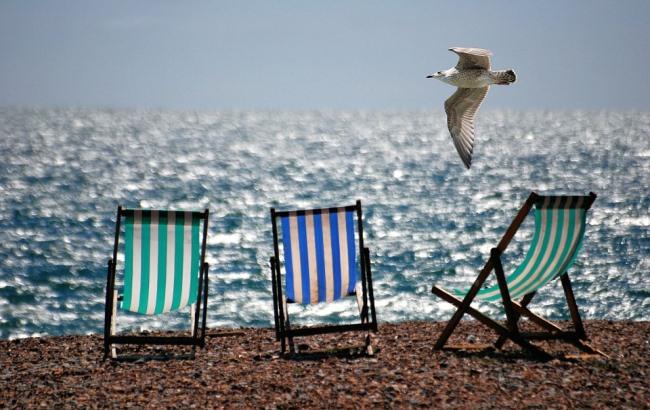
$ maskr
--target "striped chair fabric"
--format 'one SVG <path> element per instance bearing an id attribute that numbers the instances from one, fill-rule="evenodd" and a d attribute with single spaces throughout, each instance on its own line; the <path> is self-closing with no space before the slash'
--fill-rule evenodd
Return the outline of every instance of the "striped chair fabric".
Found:
<path id="1" fill-rule="evenodd" d="M 524 260 L 506 280 L 511 298 L 518 299 L 540 288 L 553 279 L 567 271 L 572 265 L 581 246 L 585 230 L 586 220 L 586 210 L 585 197 L 555 197 L 545 196 L 540 202 L 536 203 L 535 214 L 535 230 L 531 245 Z M 490 301 L 500 300 L 501 296 L 498 284 L 481 290 L 476 294 L 479 299 Z M 454 290 L 455 295 L 464 296 L 468 291 Z"/>
<path id="2" fill-rule="evenodd" d="M 321 302 L 330 302 L 349 295 L 354 294 L 357 275 L 355 241 L 354 210 L 346 210 L 346 208 L 336 208 L 336 210 L 331 209 L 291 212 L 286 216 L 281 217 L 282 237 L 286 275 L 286 296 L 289 301 L 302 304 L 313 304 Z"/>
<path id="3" fill-rule="evenodd" d="M 180 309 L 196 302 L 200 261 L 200 246 L 199 225 L 202 218 L 202 214 L 190 212 L 171 211 L 127 210 L 125 221 L 125 267 L 122 309 L 142 314 L 153 315 Z"/>

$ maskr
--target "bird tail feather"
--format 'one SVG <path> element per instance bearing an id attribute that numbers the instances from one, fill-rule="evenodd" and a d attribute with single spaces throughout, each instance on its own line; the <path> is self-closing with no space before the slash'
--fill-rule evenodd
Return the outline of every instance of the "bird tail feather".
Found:
<path id="1" fill-rule="evenodd" d="M 493 74 L 496 84 L 508 85 L 516 81 L 516 75 L 514 71 L 512 70 L 501 70 L 499 71 L 495 71 L 491 73 Z"/>

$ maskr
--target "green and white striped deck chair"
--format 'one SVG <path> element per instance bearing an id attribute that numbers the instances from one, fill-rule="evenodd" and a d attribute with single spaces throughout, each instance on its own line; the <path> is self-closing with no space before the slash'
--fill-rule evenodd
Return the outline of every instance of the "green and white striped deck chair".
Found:
<path id="1" fill-rule="evenodd" d="M 116 357 L 115 344 L 191 345 L 194 355 L 195 346 L 204 346 L 208 280 L 208 265 L 205 261 L 206 243 L 209 210 L 197 212 L 127 209 L 118 206 L 113 257 L 108 263 L 104 340 L 104 357 Z M 125 335 L 116 333 L 117 312 L 118 307 L 125 311 L 143 315 L 158 315 L 183 309 L 190 311 L 190 331 L 188 335 L 178 336 Z M 120 237 L 124 240 L 124 264 L 121 278 L 122 288 L 116 290 L 116 270 Z"/>
<path id="2" fill-rule="evenodd" d="M 572 266 L 581 247 L 585 231 L 587 212 L 596 198 L 594 192 L 587 196 L 540 196 L 533 192 L 524 204 L 496 248 L 492 248 L 491 255 L 483 269 L 470 289 L 447 291 L 437 286 L 432 289 L 433 293 L 458 307 L 455 313 L 440 336 L 435 347 L 442 349 L 462 317 L 466 312 L 498 333 L 499 337 L 494 345 L 500 349 L 508 338 L 526 349 L 546 358 L 551 357 L 530 341 L 539 340 L 560 339 L 571 343 L 581 349 L 590 353 L 601 353 L 585 343 L 587 338 L 577 307 L 567 271 Z M 561 279 L 569 310 L 573 323 L 573 330 L 566 331 L 555 324 L 531 312 L 527 307 L 539 289 L 557 277 Z M 535 229 L 530 247 L 522 263 L 508 277 L 504 274 L 501 259 L 503 253 L 534 205 Z M 470 306 L 475 298 L 486 301 L 503 303 L 507 321 L 507 327 L 502 325 Z M 546 331 L 542 332 L 524 332 L 519 330 L 518 322 L 522 315 Z M 485 288 L 481 288 L 492 271 L 496 273 L 497 285 Z"/>

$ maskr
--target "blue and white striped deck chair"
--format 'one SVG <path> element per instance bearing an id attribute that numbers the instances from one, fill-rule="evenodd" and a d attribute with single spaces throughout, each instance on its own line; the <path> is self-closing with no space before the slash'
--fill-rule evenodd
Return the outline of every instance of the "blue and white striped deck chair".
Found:
<path id="1" fill-rule="evenodd" d="M 108 263 L 104 340 L 104 357 L 116 357 L 115 344 L 192 345 L 192 356 L 196 346 L 204 346 L 207 297 L 208 265 L 205 261 L 206 242 L 209 211 L 197 212 L 127 209 L 118 206 L 113 256 Z M 118 307 L 125 311 L 143 315 L 159 315 L 186 308 L 190 314 L 190 333 L 183 336 L 161 336 L 116 334 L 117 312 Z M 120 237 L 124 240 L 124 264 L 121 279 L 121 289 L 116 289 L 116 270 Z M 199 317 L 202 323 L 199 329 Z"/>
<path id="2" fill-rule="evenodd" d="M 470 289 L 448 292 L 437 286 L 432 288 L 433 293 L 458 307 L 434 347 L 442 349 L 463 315 L 467 312 L 479 321 L 495 330 L 500 335 L 494 346 L 501 348 L 507 339 L 540 356 L 551 357 L 530 341 L 557 339 L 569 342 L 586 352 L 603 354 L 585 343 L 587 339 L 575 300 L 570 280 L 567 272 L 573 264 L 581 247 L 585 232 L 587 212 L 597 197 L 593 192 L 586 196 L 541 196 L 532 192 L 506 232 L 497 247 L 492 249 L 490 258 Z M 527 307 L 539 289 L 559 276 L 561 280 L 573 324 L 573 330 L 568 331 L 530 311 Z M 503 253 L 534 205 L 535 229 L 530 247 L 522 263 L 508 277 L 504 274 L 501 259 Z M 503 303 L 508 325 L 503 326 L 469 305 L 476 298 L 486 301 Z M 518 321 L 523 316 L 544 329 L 544 332 L 524 332 L 519 330 Z M 497 284 L 486 288 L 482 287 L 492 270 L 496 274 Z"/>
<path id="3" fill-rule="evenodd" d="M 274 256 L 270 258 L 274 304 L 276 337 L 281 343 L 282 354 L 286 352 L 287 340 L 291 353 L 295 353 L 293 337 L 349 331 L 366 331 L 366 351 L 372 355 L 369 332 L 377 330 L 370 264 L 369 249 L 364 247 L 361 202 L 357 200 L 356 205 L 334 208 L 288 211 L 271 210 L 274 245 Z M 308 305 L 322 303 L 330 303 L 349 296 L 356 297 L 360 323 L 294 328 L 290 326 L 288 306 L 292 304 Z M 283 275 L 285 279 L 284 288 L 282 282 Z"/>

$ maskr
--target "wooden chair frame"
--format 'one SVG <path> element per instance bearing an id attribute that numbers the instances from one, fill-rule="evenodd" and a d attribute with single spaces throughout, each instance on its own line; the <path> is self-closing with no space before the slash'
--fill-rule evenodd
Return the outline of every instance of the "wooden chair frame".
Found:
<path id="1" fill-rule="evenodd" d="M 564 272 L 560 277 L 573 325 L 573 330 L 564 330 L 559 326 L 532 312 L 527 308 L 537 292 L 528 293 L 518 302 L 511 299 L 501 261 L 501 256 L 534 205 L 545 198 L 532 192 L 514 219 L 496 247 L 492 249 L 490 257 L 470 289 L 462 300 L 438 286 L 433 286 L 432 293 L 452 304 L 458 308 L 447 324 L 435 345 L 435 349 L 443 349 L 449 338 L 465 313 L 469 314 L 477 320 L 497 332 L 499 336 L 494 345 L 498 350 L 509 339 L 523 348 L 544 359 L 551 359 L 550 355 L 530 341 L 537 340 L 562 340 L 571 344 L 588 353 L 605 355 L 586 343 L 587 338 L 574 296 L 568 273 Z M 501 324 L 470 306 L 482 286 L 493 270 L 495 273 L 506 315 L 506 326 Z M 523 316 L 546 331 L 540 332 L 521 332 L 518 325 L 519 320 Z M 588 210 L 596 199 L 596 194 L 590 192 L 584 209 Z"/>
<path id="2" fill-rule="evenodd" d="M 277 218 L 289 215 L 290 211 L 277 211 L 272 207 L 271 213 L 274 247 L 274 255 L 270 259 L 274 309 L 275 332 L 276 338 L 281 344 L 281 352 L 285 354 L 288 343 L 290 353 L 295 353 L 293 337 L 352 331 L 377 331 L 377 323 L 374 300 L 370 256 L 369 249 L 364 246 L 361 201 L 357 200 L 355 205 L 343 207 L 345 211 L 356 210 L 358 233 L 358 241 L 360 258 L 361 290 L 362 295 L 358 295 L 359 286 L 357 286 L 357 303 L 359 307 L 360 322 L 351 324 L 314 326 L 295 328 L 291 327 L 288 309 L 289 300 L 283 297 L 281 266 L 279 254 L 279 241 L 277 223 Z M 369 354 L 372 354 L 372 348 L 369 332 L 365 337 L 366 348 Z M 328 208 L 331 213 L 340 212 L 340 208 Z M 295 211 L 298 215 L 304 214 L 306 210 Z M 314 209 L 313 212 L 320 212 L 320 209 Z"/>
<path id="3" fill-rule="evenodd" d="M 145 345 L 185 345 L 192 346 L 192 358 L 194 355 L 196 346 L 204 347 L 205 343 L 208 290 L 208 277 L 209 265 L 205 260 L 208 225 L 209 210 L 205 208 L 204 212 L 193 212 L 194 217 L 199 215 L 203 221 L 199 276 L 197 295 L 197 300 L 190 308 L 191 317 L 190 336 L 160 336 L 138 335 L 114 335 L 116 322 L 116 313 L 117 303 L 120 299 L 115 288 L 116 265 L 120 235 L 121 219 L 129 210 L 118 205 L 113 256 L 108 262 L 104 332 L 104 359 L 110 356 L 116 358 L 113 345 L 120 344 Z M 199 317 L 201 321 L 199 331 Z"/>

